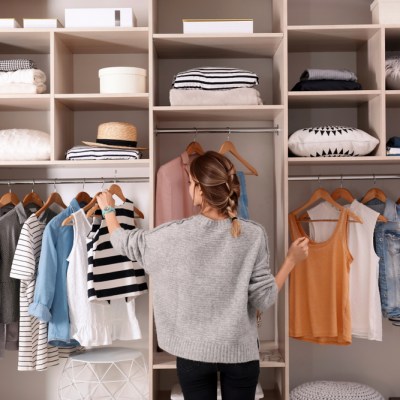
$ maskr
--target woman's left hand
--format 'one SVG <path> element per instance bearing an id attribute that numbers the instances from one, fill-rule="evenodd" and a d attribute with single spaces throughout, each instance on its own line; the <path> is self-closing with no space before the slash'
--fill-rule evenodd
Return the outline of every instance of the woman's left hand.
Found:
<path id="1" fill-rule="evenodd" d="M 111 193 L 107 190 L 97 196 L 97 202 L 101 210 L 104 210 L 105 207 L 110 206 L 114 208 L 115 208 L 115 201 L 113 198 Z"/>

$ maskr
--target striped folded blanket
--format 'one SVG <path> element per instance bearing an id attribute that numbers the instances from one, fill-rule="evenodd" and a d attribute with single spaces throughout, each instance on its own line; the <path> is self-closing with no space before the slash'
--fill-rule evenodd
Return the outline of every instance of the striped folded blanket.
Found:
<path id="1" fill-rule="evenodd" d="M 66 160 L 123 160 L 140 159 L 142 155 L 140 151 L 131 149 L 120 149 L 99 147 L 83 146 L 75 146 L 68 150 L 66 154 Z"/>
<path id="2" fill-rule="evenodd" d="M 173 78 L 172 87 L 175 89 L 191 89 L 214 90 L 224 90 L 245 87 L 251 87 L 258 85 L 259 77 L 254 73 L 246 70 L 224 67 L 201 67 L 180 72 Z"/>
<path id="3" fill-rule="evenodd" d="M 0 60 L 0 71 L 14 71 L 22 69 L 32 69 L 36 68 L 34 61 L 27 59 L 10 59 L 8 60 Z"/>

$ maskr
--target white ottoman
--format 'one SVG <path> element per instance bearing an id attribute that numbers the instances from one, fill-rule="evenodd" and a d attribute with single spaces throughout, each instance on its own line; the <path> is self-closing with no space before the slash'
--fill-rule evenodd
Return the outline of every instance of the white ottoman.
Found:
<path id="1" fill-rule="evenodd" d="M 97 348 L 78 354 L 74 354 L 69 357 L 63 369 L 58 388 L 59 398 L 63 400 L 110 399 L 148 400 L 148 374 L 145 360 L 142 352 L 130 348 L 112 347 L 106 348 Z"/>
<path id="2" fill-rule="evenodd" d="M 293 389 L 290 393 L 290 400 L 384 400 L 384 397 L 374 389 L 366 385 L 354 382 L 319 381 L 305 383 Z"/>

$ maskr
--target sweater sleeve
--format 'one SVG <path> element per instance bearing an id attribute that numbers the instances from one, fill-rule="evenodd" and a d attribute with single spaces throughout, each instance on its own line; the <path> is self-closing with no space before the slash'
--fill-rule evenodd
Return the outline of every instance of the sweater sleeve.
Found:
<path id="1" fill-rule="evenodd" d="M 120 254 L 125 256 L 133 261 L 137 261 L 148 274 L 149 272 L 149 268 L 145 261 L 146 235 L 146 231 L 142 229 L 126 230 L 119 228 L 111 234 L 110 239 L 112 245 Z"/>
<path id="2" fill-rule="evenodd" d="M 274 276 L 271 273 L 269 265 L 269 253 L 267 236 L 265 231 L 262 227 L 263 234 L 260 243 L 260 247 L 256 262 L 251 275 L 249 286 L 249 302 L 257 309 L 261 311 L 265 310 L 276 302 L 278 291 Z"/>

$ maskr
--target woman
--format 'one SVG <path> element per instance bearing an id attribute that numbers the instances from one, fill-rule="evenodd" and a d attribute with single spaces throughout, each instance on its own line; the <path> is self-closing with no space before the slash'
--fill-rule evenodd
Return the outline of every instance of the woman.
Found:
<path id="1" fill-rule="evenodd" d="M 114 201 L 107 191 L 98 196 L 98 203 L 107 222 L 113 247 L 132 260 L 137 260 L 152 277 L 154 311 L 158 343 L 161 348 L 177 357 L 177 370 L 185 400 L 211 400 L 217 398 L 217 370 L 220 374 L 222 398 L 226 400 L 254 400 L 259 371 L 259 358 L 256 316 L 256 310 L 263 311 L 276 301 L 277 295 L 293 267 L 308 255 L 308 240 L 302 237 L 293 243 L 281 268 L 274 279 L 269 268 L 269 255 L 266 232 L 258 223 L 237 218 L 237 210 L 240 188 L 234 167 L 230 160 L 216 152 L 209 151 L 193 160 L 190 166 L 190 193 L 194 203 L 202 208 L 200 214 L 186 219 L 170 222 L 148 231 L 140 229 L 129 231 L 121 229 L 114 213 Z"/>

